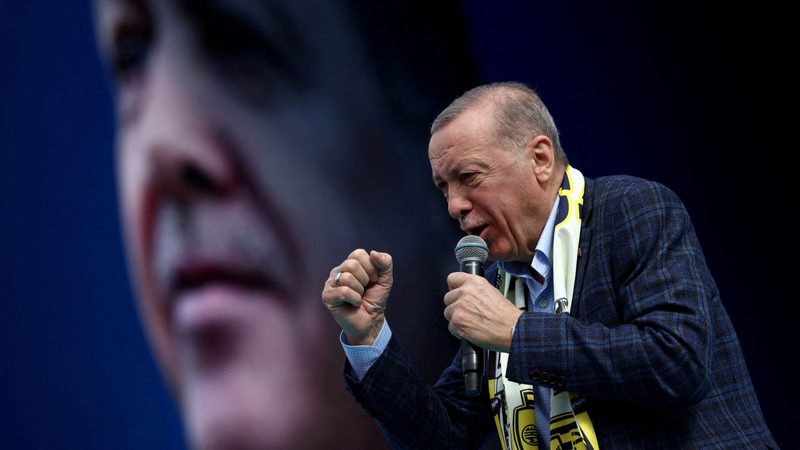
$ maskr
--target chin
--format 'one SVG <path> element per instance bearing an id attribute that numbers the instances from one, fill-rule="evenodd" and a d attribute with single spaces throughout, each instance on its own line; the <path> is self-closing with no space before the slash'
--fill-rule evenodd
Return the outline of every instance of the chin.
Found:
<path id="1" fill-rule="evenodd" d="M 489 252 L 488 259 L 491 261 L 497 261 L 501 260 L 505 261 L 509 259 L 508 258 L 510 252 L 501 248 L 496 245 L 489 245 Z"/>
<path id="2" fill-rule="evenodd" d="M 305 448 L 297 439 L 322 420 L 315 405 L 322 384 L 313 377 L 327 371 L 322 365 L 318 346 L 313 343 L 313 328 L 302 327 L 302 318 L 286 306 L 265 302 L 258 298 L 240 304 L 231 299 L 224 306 L 239 305 L 244 312 L 220 309 L 220 315 L 202 323 L 201 333 L 190 333 L 176 339 L 178 361 L 178 396 L 188 439 L 193 449 L 224 450 L 250 449 L 257 450 Z"/>
<path id="3" fill-rule="evenodd" d="M 489 244 L 489 254 L 488 259 L 492 261 L 521 261 L 519 262 L 531 261 L 533 255 L 520 255 L 518 251 L 515 251 L 513 247 L 506 242 L 493 242 Z"/>
<path id="4" fill-rule="evenodd" d="M 190 374 L 182 394 L 181 407 L 185 423 L 187 436 L 192 448 L 205 450 L 264 449 L 278 449 L 299 448 L 296 441 L 302 430 L 305 420 L 314 423 L 312 404 L 314 393 L 313 384 L 302 383 L 303 377 L 298 375 L 294 381 L 287 381 L 285 376 L 276 377 L 249 369 L 244 361 L 241 366 L 227 369 L 223 374 Z"/>
<path id="5" fill-rule="evenodd" d="M 296 441 L 299 435 L 302 422 L 296 418 L 298 411 L 297 404 L 290 404 L 287 410 L 264 411 L 268 409 L 273 409 L 276 405 L 235 404 L 227 398 L 223 404 L 210 404 L 187 411 L 186 430 L 192 448 L 200 450 L 235 450 L 242 449 L 261 450 L 299 448 Z"/>

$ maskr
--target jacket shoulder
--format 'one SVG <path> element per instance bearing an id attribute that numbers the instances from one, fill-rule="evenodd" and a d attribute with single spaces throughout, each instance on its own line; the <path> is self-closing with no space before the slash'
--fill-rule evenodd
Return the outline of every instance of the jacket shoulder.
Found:
<path id="1" fill-rule="evenodd" d="M 606 210 L 610 209 L 623 208 L 625 204 L 630 208 L 635 209 L 639 207 L 651 207 L 655 205 L 673 205 L 683 208 L 682 203 L 677 195 L 669 188 L 658 182 L 627 175 L 615 175 L 601 177 L 594 179 L 587 179 L 585 198 L 585 204 L 589 205 L 590 210 L 600 207 Z"/>
<path id="2" fill-rule="evenodd" d="M 629 175 L 614 175 L 591 179 L 588 184 L 594 194 L 603 196 L 642 195 L 665 194 L 671 196 L 675 196 L 674 192 L 663 184 L 653 181 Z"/>

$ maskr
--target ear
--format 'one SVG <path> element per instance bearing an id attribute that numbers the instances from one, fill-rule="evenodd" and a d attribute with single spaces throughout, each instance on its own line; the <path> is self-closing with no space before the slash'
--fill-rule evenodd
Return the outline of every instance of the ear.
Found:
<path id="1" fill-rule="evenodd" d="M 546 184 L 554 176 L 556 165 L 554 150 L 552 141 L 546 136 L 542 135 L 532 137 L 526 146 L 526 152 L 528 160 L 532 166 L 534 174 L 539 183 Z"/>

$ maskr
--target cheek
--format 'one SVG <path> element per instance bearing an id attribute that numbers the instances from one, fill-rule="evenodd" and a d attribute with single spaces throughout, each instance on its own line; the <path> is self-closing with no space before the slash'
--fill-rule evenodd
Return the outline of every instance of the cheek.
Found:
<path id="1" fill-rule="evenodd" d="M 489 203 L 490 207 L 487 213 L 490 217 L 490 219 L 494 225 L 492 235 L 493 241 L 490 246 L 490 250 L 493 256 L 505 256 L 516 247 L 516 235 L 515 231 L 512 227 L 516 223 L 514 219 L 509 213 L 519 206 L 505 200 L 499 201 L 495 198 L 493 203 Z"/>
<path id="2" fill-rule="evenodd" d="M 147 223 L 149 219 L 147 200 L 148 192 L 152 190 L 148 183 L 146 162 L 143 149 L 137 148 L 135 140 L 123 134 L 117 145 L 117 175 L 118 197 L 121 210 L 121 216 L 128 259 L 137 273 L 137 281 L 142 279 L 144 262 L 146 261 Z"/>
<path id="3" fill-rule="evenodd" d="M 144 149 L 138 145 L 129 132 L 121 129 L 116 153 L 118 197 L 124 236 L 126 257 L 140 315 L 151 345 L 170 383 L 174 385 L 176 378 L 176 363 L 166 320 L 147 261 L 151 230 L 152 205 L 148 199 L 154 194 L 150 179 Z"/>
<path id="4" fill-rule="evenodd" d="M 500 234 L 503 236 L 507 235 L 509 228 L 509 218 L 506 213 L 509 209 L 509 205 L 507 205 L 504 199 L 498 199 L 497 196 L 491 196 L 481 200 L 478 204 L 482 215 L 488 216 L 488 220 L 494 225 L 495 233 Z"/>
<path id="5" fill-rule="evenodd" d="M 275 205 L 278 214 L 301 245 L 303 257 L 310 266 L 315 278 L 327 276 L 327 271 L 345 257 L 356 246 L 365 244 L 358 241 L 363 238 L 356 228 L 359 224 L 355 217 L 363 218 L 360 223 L 369 224 L 369 206 L 359 202 L 354 193 L 376 188 L 362 185 L 358 177 L 348 172 L 347 167 L 353 164 L 352 149 L 342 124 L 329 120 L 327 126 L 320 129 L 307 120 L 307 112 L 283 111 L 259 117 L 246 116 L 234 126 L 242 146 L 245 167 L 250 173 L 254 188 L 262 198 L 266 198 Z M 313 110 L 315 105 L 310 105 L 308 110 Z"/>

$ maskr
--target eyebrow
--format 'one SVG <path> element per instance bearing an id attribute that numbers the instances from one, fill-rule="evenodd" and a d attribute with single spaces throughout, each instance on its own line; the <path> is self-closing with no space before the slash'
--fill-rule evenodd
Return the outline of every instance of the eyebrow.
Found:
<path id="1" fill-rule="evenodd" d="M 302 38 L 295 19 L 282 3 L 274 1 L 244 0 L 235 1 L 225 0 L 171 0 L 178 4 L 179 9 L 196 21 L 203 24 L 212 24 L 221 20 L 245 23 L 255 28 L 264 34 L 275 34 L 274 38 L 278 37 L 286 39 L 293 48 L 300 45 Z"/>
<path id="2" fill-rule="evenodd" d="M 470 172 L 476 171 L 472 169 L 468 170 L 465 168 L 472 166 L 479 170 L 488 170 L 492 165 L 490 161 L 485 161 L 474 158 L 465 158 L 458 161 L 451 165 L 445 173 L 452 177 L 458 177 L 458 175 L 466 170 Z"/>
<path id="3" fill-rule="evenodd" d="M 211 0 L 172 0 L 183 13 L 202 30 L 206 32 L 217 30 L 236 30 L 246 36 L 252 36 L 267 53 L 280 69 L 286 70 L 293 80 L 308 82 L 307 77 L 301 68 L 313 63 L 308 44 L 301 31 L 297 20 L 282 2 L 253 0 L 249 1 Z"/>

